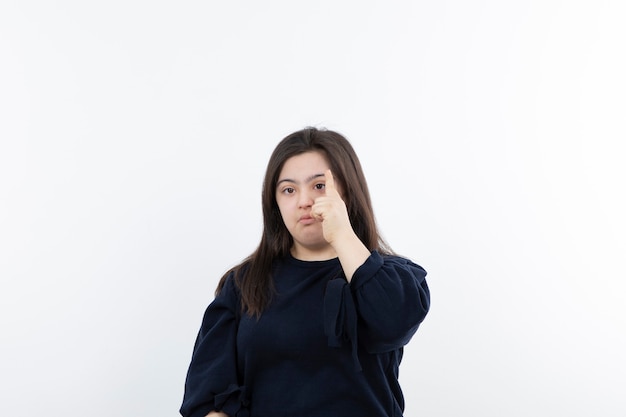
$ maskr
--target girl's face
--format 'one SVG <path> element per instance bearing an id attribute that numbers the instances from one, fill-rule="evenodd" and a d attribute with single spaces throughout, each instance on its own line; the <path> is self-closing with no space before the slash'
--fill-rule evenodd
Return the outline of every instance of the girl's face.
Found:
<path id="1" fill-rule="evenodd" d="M 298 259 L 307 260 L 315 260 L 330 259 L 337 256 L 333 249 L 323 237 L 322 222 L 311 218 L 311 208 L 316 198 L 325 195 L 325 171 L 330 167 L 324 155 L 316 150 L 291 157 L 285 162 L 279 175 L 276 187 L 276 199 L 284 224 L 293 238 L 294 244 L 292 248 L 292 255 Z"/>

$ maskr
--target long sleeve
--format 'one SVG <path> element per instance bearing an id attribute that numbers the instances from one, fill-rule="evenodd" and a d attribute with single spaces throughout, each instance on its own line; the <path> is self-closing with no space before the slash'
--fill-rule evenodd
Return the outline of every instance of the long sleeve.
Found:
<path id="1" fill-rule="evenodd" d="M 330 346 L 336 346 L 349 339 L 355 351 L 357 343 L 370 353 L 382 353 L 397 349 L 407 344 L 415 333 L 428 312 L 430 304 L 430 293 L 425 279 L 426 271 L 418 265 L 404 258 L 393 256 L 382 256 L 375 250 L 368 259 L 355 272 L 350 283 L 342 279 L 329 281 L 325 297 L 325 326 Z"/>
<path id="2" fill-rule="evenodd" d="M 239 413 L 241 406 L 245 404 L 243 387 L 239 385 L 238 380 L 236 353 L 237 321 L 239 309 L 239 303 L 236 289 L 231 275 L 227 281 L 224 287 L 207 308 L 204 315 L 201 327 L 194 346 L 192 358 L 187 374 L 183 401 L 180 412 L 183 417 L 203 417 L 213 410 L 222 411 L 231 416 L 244 414 L 243 410 Z"/>

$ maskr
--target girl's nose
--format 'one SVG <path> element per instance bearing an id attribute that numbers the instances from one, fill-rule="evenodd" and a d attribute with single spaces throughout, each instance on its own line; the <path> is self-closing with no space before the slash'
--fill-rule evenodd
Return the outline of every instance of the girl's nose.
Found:
<path id="1" fill-rule="evenodd" d="M 301 192 L 299 196 L 299 201 L 298 201 L 300 209 L 301 208 L 307 208 L 312 206 L 314 202 L 314 200 L 310 194 L 306 192 Z"/>

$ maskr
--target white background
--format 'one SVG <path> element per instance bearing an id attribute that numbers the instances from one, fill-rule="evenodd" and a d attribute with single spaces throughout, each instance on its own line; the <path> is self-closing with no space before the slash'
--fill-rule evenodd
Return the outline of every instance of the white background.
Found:
<path id="1" fill-rule="evenodd" d="M 381 231 L 396 250 L 426 267 L 432 294 L 432 310 L 406 351 L 400 374 L 407 402 L 406 416 L 626 416 L 626 322 L 624 257 L 626 253 L 624 119 L 626 112 L 625 6 L 621 0 L 407 1 L 34 1 L 2 0 L 0 11 L 0 394 L 1 416 L 175 416 L 181 401 L 185 374 L 198 326 L 220 275 L 256 248 L 261 232 L 260 188 L 267 159 L 279 139 L 309 124 L 338 130 L 351 140 L 366 170 Z"/>

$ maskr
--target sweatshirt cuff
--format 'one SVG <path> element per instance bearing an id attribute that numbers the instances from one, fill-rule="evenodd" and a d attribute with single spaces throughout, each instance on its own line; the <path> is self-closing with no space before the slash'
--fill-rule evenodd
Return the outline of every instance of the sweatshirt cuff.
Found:
<path id="1" fill-rule="evenodd" d="M 382 257 L 378 252 L 374 250 L 371 254 L 366 260 L 354 273 L 350 283 L 351 290 L 355 290 L 363 285 L 375 276 L 378 271 L 383 265 L 384 261 Z"/>
<path id="2" fill-rule="evenodd" d="M 245 387 L 234 384 L 231 384 L 226 391 L 216 395 L 214 400 L 216 411 L 221 411 L 232 417 L 248 417 L 249 415 L 247 408 L 248 404 L 245 393 Z"/>
<path id="3" fill-rule="evenodd" d="M 216 411 L 225 413 L 230 417 L 249 417 L 249 413 L 248 409 L 249 403 L 245 395 L 245 387 L 234 384 L 230 384 L 227 389 L 222 392 L 215 394 L 212 401 L 208 404 L 197 408 L 194 412 L 190 414 L 190 417 L 205 417 L 210 411 Z"/>

